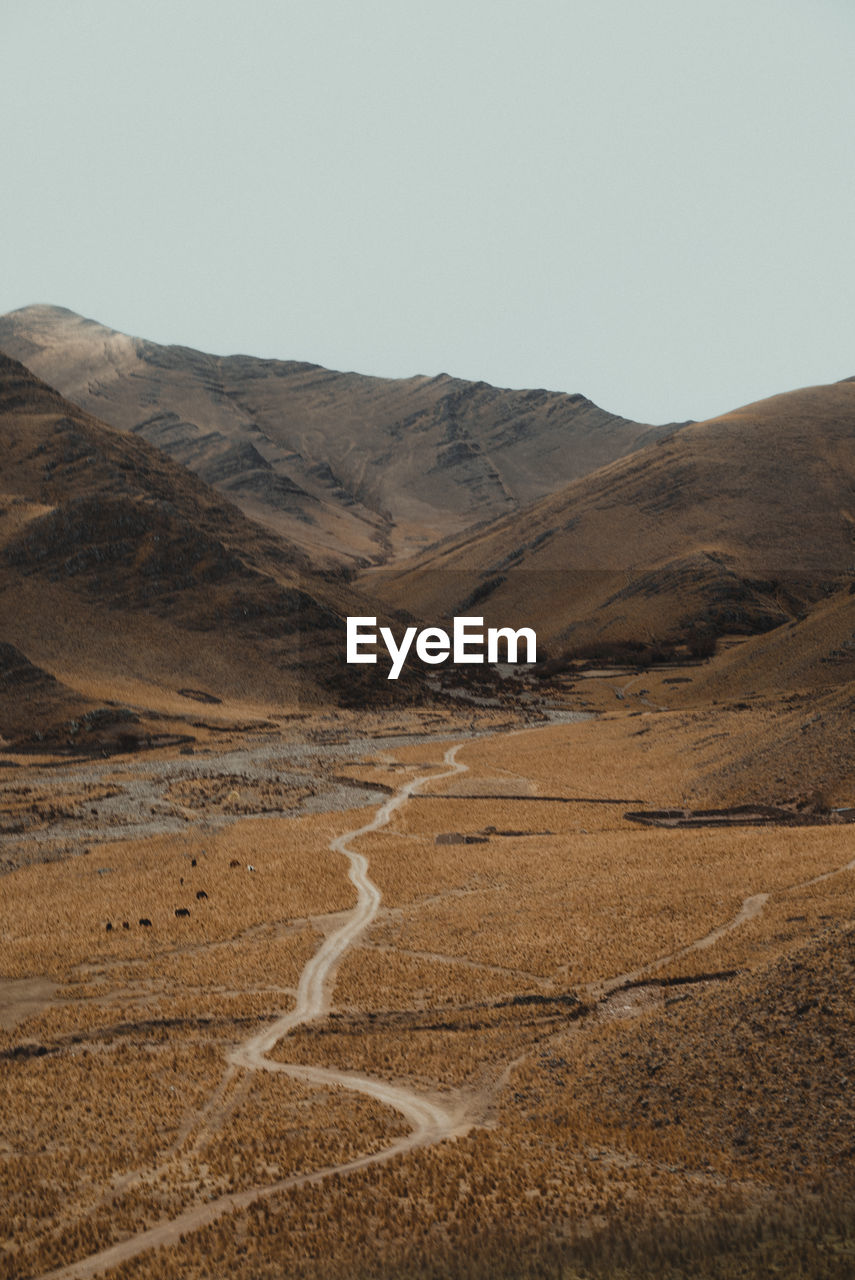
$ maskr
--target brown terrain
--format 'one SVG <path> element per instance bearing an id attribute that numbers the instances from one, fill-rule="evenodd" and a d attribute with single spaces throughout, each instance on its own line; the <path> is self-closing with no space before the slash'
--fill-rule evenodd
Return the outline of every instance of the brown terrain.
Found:
<path id="1" fill-rule="evenodd" d="M 475 612 L 492 624 L 532 625 L 552 655 L 587 652 L 605 644 L 652 644 L 706 635 L 767 630 L 792 618 L 855 570 L 855 515 L 851 494 L 855 475 L 855 380 L 775 396 L 712 420 L 696 424 L 574 482 L 516 514 L 446 543 L 422 558 L 363 579 L 367 588 L 387 601 L 433 617 Z"/>
<path id="2" fill-rule="evenodd" d="M 441 375 L 393 380 L 327 370 L 316 365 L 243 356 L 219 357 L 181 347 L 167 347 L 125 335 L 61 308 L 34 305 L 0 317 L 0 349 L 19 359 L 52 386 L 109 425 L 141 437 L 179 461 L 253 517 L 308 552 L 314 560 L 350 564 L 381 563 L 481 521 L 511 512 L 675 429 L 630 422 L 601 410 L 584 397 L 537 390 L 511 391 Z"/>
<path id="3" fill-rule="evenodd" d="M 303 552 L 244 516 L 240 510 L 143 439 L 111 430 L 58 395 L 16 362 L 0 354 L 0 438 L 3 454 L 0 508 L 0 735 L 32 742 L 36 732 L 56 735 L 54 721 L 79 713 L 81 742 L 96 719 L 99 732 L 120 721 L 131 703 L 168 718 L 176 703 L 192 715 L 263 717 L 271 704 L 291 710 L 325 696 L 323 687 L 343 681 L 343 616 L 371 608 L 335 573 L 320 573 Z M 232 709 L 215 711 L 226 700 Z"/>
<path id="4" fill-rule="evenodd" d="M 855 383 L 795 393 L 686 429 L 434 552 L 428 562 L 348 582 L 267 523 L 258 524 L 136 433 L 105 427 L 8 359 L 0 364 L 3 485 L 0 580 L 0 1277 L 365 1280 L 561 1277 L 566 1280 L 855 1276 L 855 1005 L 855 749 L 852 745 L 855 615 L 846 548 Z M 343 613 L 382 613 L 384 602 L 428 620 L 482 588 L 467 610 L 543 628 L 553 660 L 477 690 L 450 671 L 438 688 L 414 675 L 392 703 L 383 674 L 359 684 L 338 668 Z M 500 565 L 522 548 L 519 579 Z"/>

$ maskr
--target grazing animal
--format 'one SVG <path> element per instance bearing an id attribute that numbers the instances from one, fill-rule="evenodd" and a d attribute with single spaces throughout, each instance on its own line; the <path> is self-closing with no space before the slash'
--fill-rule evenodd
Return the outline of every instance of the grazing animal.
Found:
<path id="1" fill-rule="evenodd" d="M 123 921 L 123 925 L 122 926 L 124 930 L 129 930 L 130 926 L 128 921 Z"/>
<path id="2" fill-rule="evenodd" d="M 191 859 L 191 866 L 193 867 L 197 866 L 197 860 L 195 857 Z"/>
<path id="3" fill-rule="evenodd" d="M 189 909 L 185 908 L 179 908 L 175 910 L 175 917 L 186 917 L 190 915 Z"/>
<path id="4" fill-rule="evenodd" d="M 106 931 L 112 931 L 113 927 L 112 923 L 109 920 L 106 924 Z"/>
<path id="5" fill-rule="evenodd" d="M 146 918 L 139 918 L 139 925 L 143 927 L 152 927 L 152 923 L 150 919 Z"/>
<path id="6" fill-rule="evenodd" d="M 251 864 L 247 864 L 247 871 L 251 872 L 255 872 L 256 868 Z"/>
<path id="7" fill-rule="evenodd" d="M 197 890 L 196 894 L 197 901 L 198 900 L 206 899 L 208 897 L 207 893 L 203 890 Z"/>
<path id="8" fill-rule="evenodd" d="M 231 859 L 229 864 L 230 868 L 236 868 L 240 866 L 240 863 L 238 859 Z"/>

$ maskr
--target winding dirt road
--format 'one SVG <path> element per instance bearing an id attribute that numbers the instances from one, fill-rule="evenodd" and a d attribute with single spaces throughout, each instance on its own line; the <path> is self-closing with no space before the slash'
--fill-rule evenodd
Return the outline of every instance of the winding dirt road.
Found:
<path id="1" fill-rule="evenodd" d="M 357 904 L 343 924 L 327 938 L 307 963 L 299 980 L 295 1008 L 232 1051 L 228 1058 L 232 1070 L 280 1072 L 315 1085 L 341 1087 L 368 1096 L 400 1112 L 411 1126 L 411 1132 L 378 1152 L 358 1157 L 354 1160 L 192 1206 L 176 1218 L 165 1221 L 97 1253 L 44 1275 L 41 1280 L 83 1280 L 151 1249 L 178 1243 L 183 1235 L 207 1225 L 223 1215 L 295 1186 L 318 1182 L 334 1174 L 345 1174 L 389 1159 L 411 1149 L 465 1133 L 470 1127 L 460 1109 L 448 1107 L 413 1091 L 359 1074 L 269 1060 L 266 1055 L 295 1028 L 328 1012 L 334 967 L 374 919 L 381 902 L 381 893 L 368 875 L 368 859 L 351 847 L 351 842 L 388 824 L 393 814 L 427 781 L 438 781 L 465 771 L 469 767 L 455 759 L 461 742 L 444 753 L 445 772 L 422 775 L 406 783 L 379 807 L 371 821 L 334 839 L 329 847 L 349 860 L 349 877 L 357 890 Z"/>
<path id="2" fill-rule="evenodd" d="M 194 1205 L 178 1216 L 158 1224 L 108 1248 L 42 1276 L 40 1280 L 84 1280 L 154 1248 L 177 1244 L 185 1234 L 202 1228 L 224 1215 L 296 1186 L 317 1183 L 333 1175 L 343 1175 L 388 1160 L 401 1153 L 465 1133 L 472 1126 L 463 1109 L 362 1074 L 271 1060 L 266 1055 L 296 1027 L 324 1015 L 329 1007 L 334 967 L 372 922 L 381 904 L 381 893 L 368 875 L 368 859 L 350 846 L 354 840 L 385 827 L 394 813 L 427 781 L 438 781 L 466 771 L 468 767 L 455 758 L 461 742 L 444 753 L 445 772 L 426 774 L 409 781 L 379 807 L 371 821 L 332 840 L 329 846 L 349 861 L 349 877 L 357 891 L 357 905 L 306 964 L 298 984 L 295 1008 L 230 1052 L 228 1069 L 221 1088 L 240 1072 L 263 1071 L 281 1073 L 320 1087 L 340 1087 L 370 1097 L 398 1111 L 411 1126 L 411 1131 L 383 1149 L 348 1161 Z M 756 893 L 746 898 L 733 918 L 671 954 L 656 958 L 636 970 L 588 984 L 583 992 L 596 1001 L 628 983 L 637 982 L 678 957 L 709 947 L 725 935 L 756 917 L 769 899 L 769 893 Z M 804 888 L 855 868 L 854 858 L 845 865 L 786 888 L 782 892 Z"/>

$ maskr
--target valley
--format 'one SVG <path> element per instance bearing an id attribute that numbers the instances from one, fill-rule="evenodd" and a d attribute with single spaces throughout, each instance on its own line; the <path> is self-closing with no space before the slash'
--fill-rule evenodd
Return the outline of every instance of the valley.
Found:
<path id="1" fill-rule="evenodd" d="M 854 1253 L 851 1079 L 855 1078 L 855 864 L 851 837 L 855 806 L 855 604 L 851 561 L 854 383 L 789 392 L 707 422 L 651 428 L 609 415 L 581 397 L 422 378 L 391 383 L 296 364 L 157 347 L 56 308 L 26 308 L 0 320 L 0 653 L 0 1278 L 397 1280 L 401 1277 L 596 1280 L 851 1276 Z M 484 615 L 485 626 L 536 629 L 536 663 L 455 663 L 452 618 Z M 371 621 L 378 663 L 347 662 L 354 620 Z M 394 678 L 377 637 L 420 633 Z M 437 626 L 449 661 L 434 664 Z"/>
<path id="2" fill-rule="evenodd" d="M 547 1263 L 612 1275 L 616 1251 L 627 1250 L 627 1265 L 645 1266 L 643 1234 L 657 1220 L 701 1263 L 713 1230 L 738 1257 L 753 1257 L 766 1222 L 784 1247 L 808 1198 L 822 1231 L 811 1246 L 832 1263 L 847 1232 L 845 1076 L 851 1067 L 852 894 L 855 876 L 847 825 L 651 831 L 627 820 L 627 805 L 662 809 L 687 797 L 699 760 L 709 757 L 709 718 L 674 710 L 619 712 L 558 724 L 495 723 L 419 726 L 417 715 L 400 716 L 393 737 L 347 739 L 330 747 L 327 773 L 375 788 L 374 795 L 339 791 L 321 813 L 298 801 L 291 816 L 251 814 L 250 766 L 300 759 L 297 743 L 246 744 L 229 817 L 211 789 L 175 828 L 119 835 L 112 824 L 84 855 L 21 867 L 5 884 L 5 990 L 3 1052 L 6 1094 L 17 1122 L 5 1135 L 6 1224 L 16 1244 L 2 1256 L 8 1276 L 205 1275 L 212 1264 L 237 1275 L 275 1274 L 283 1262 L 297 1274 L 442 1274 L 458 1241 L 474 1242 L 473 1274 L 545 1275 Z M 116 784 L 158 770 L 171 788 L 180 757 L 167 751 L 160 761 L 112 763 Z M 808 1072 L 812 1088 L 795 1096 L 783 1082 Z M 44 975 L 40 1009 L 34 1009 L 31 973 Z M 733 1008 L 740 1009 L 737 1041 L 726 1039 Z M 219 776 L 227 760 L 214 754 L 209 769 Z"/>

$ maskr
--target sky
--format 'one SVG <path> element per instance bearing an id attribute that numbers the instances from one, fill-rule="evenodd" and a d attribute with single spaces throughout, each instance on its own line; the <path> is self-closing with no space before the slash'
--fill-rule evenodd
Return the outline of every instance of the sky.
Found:
<path id="1" fill-rule="evenodd" d="M 242 352 L 391 377 L 444 372 L 501 386 L 581 392 L 612 412 L 649 423 L 704 418 L 780 391 L 855 375 L 855 75 L 855 6 L 848 0 L 246 0 L 0 0 L 4 62 L 0 91 L 2 177 L 0 313 L 40 301 L 64 306 L 127 333 L 222 354 Z"/>

